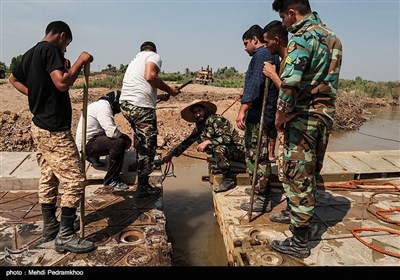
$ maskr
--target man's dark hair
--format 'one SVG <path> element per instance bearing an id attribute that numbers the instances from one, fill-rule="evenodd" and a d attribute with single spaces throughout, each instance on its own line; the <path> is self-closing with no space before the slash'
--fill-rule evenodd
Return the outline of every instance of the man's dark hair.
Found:
<path id="1" fill-rule="evenodd" d="M 149 41 L 147 41 L 143 43 L 140 47 L 140 51 L 151 51 L 155 52 L 157 51 L 156 46 L 153 42 Z"/>
<path id="2" fill-rule="evenodd" d="M 263 35 L 263 31 L 261 27 L 258 25 L 253 25 L 243 34 L 242 39 L 243 40 L 247 39 L 248 40 L 253 39 L 251 38 L 256 37 L 260 42 L 264 43 Z"/>
<path id="3" fill-rule="evenodd" d="M 311 7 L 308 0 L 274 0 L 273 4 L 272 2 L 272 7 L 274 11 L 279 12 L 287 13 L 289 9 L 294 9 L 298 11 L 300 15 L 305 15 L 311 12 Z"/>
<path id="4" fill-rule="evenodd" d="M 50 23 L 47 25 L 45 32 L 46 35 L 50 33 L 55 34 L 59 34 L 63 32 L 67 33 L 66 34 L 66 38 L 72 41 L 72 33 L 70 27 L 65 22 L 61 21 L 54 21 Z"/>
<path id="5" fill-rule="evenodd" d="M 288 31 L 282 26 L 282 22 L 277 20 L 274 20 L 269 23 L 264 27 L 263 31 L 264 35 L 266 33 L 268 33 L 268 38 L 270 38 L 277 37 L 281 39 L 283 43 L 287 45 L 288 41 Z"/>

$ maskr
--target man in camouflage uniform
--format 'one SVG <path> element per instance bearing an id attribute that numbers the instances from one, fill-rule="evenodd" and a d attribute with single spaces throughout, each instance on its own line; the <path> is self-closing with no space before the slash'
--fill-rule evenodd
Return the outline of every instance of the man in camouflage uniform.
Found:
<path id="1" fill-rule="evenodd" d="M 216 159 L 216 163 L 223 175 L 223 180 L 219 186 L 214 189 L 214 193 L 223 192 L 236 187 L 235 176 L 231 169 L 230 160 L 244 163 L 244 150 L 240 136 L 231 123 L 227 119 L 222 116 L 215 114 L 217 109 L 216 105 L 207 101 L 195 101 L 181 111 L 182 118 L 189 122 L 195 122 L 196 126 L 191 134 L 181 143 L 163 158 L 163 162 L 170 162 L 173 156 L 178 157 L 191 145 L 196 141 L 198 142 L 197 150 L 201 152 L 205 152 L 213 155 Z"/>
<path id="2" fill-rule="evenodd" d="M 282 25 L 282 21 L 274 20 L 265 26 L 263 30 L 264 34 L 264 38 L 265 44 L 271 54 L 278 54 L 281 59 L 279 70 L 278 74 L 276 66 L 268 62 L 264 62 L 264 66 L 263 71 L 264 75 L 270 78 L 275 85 L 278 90 L 280 89 L 282 83 L 280 76 L 283 74 L 285 61 L 287 56 L 288 32 Z M 283 158 L 284 134 L 282 130 L 277 132 L 278 146 L 278 175 L 279 181 L 283 182 L 283 173 L 282 169 L 283 165 Z M 287 202 L 286 209 L 282 210 L 279 214 L 274 214 L 269 217 L 270 220 L 274 222 L 290 224 L 290 208 L 287 197 Z"/>
<path id="3" fill-rule="evenodd" d="M 134 132 L 134 145 L 138 155 L 137 168 L 138 180 L 137 193 L 137 197 L 146 197 L 152 195 L 158 195 L 161 191 L 159 188 L 153 187 L 149 184 L 149 175 L 154 169 L 154 161 L 157 145 L 157 136 L 158 132 L 157 128 L 156 109 L 157 99 L 168 100 L 170 95 L 175 96 L 180 92 L 177 86 L 170 86 L 163 82 L 159 76 L 162 63 L 161 57 L 157 54 L 156 46 L 153 42 L 147 41 L 141 45 L 139 52 L 129 65 L 124 76 L 120 99 L 120 108 L 123 115 L 129 122 Z M 167 93 L 157 95 L 157 88 Z"/>
<path id="4" fill-rule="evenodd" d="M 29 108 L 33 115 L 31 130 L 32 135 L 37 151 L 37 161 L 39 165 L 41 174 L 39 182 L 39 201 L 41 205 L 43 217 L 43 241 L 47 242 L 55 239 L 55 250 L 61 252 L 68 251 L 76 253 L 84 253 L 95 249 L 95 245 L 89 241 L 80 239 L 75 233 L 74 228 L 75 215 L 77 207 L 84 191 L 85 177 L 79 155 L 71 130 L 72 109 L 68 90 L 78 76 L 84 64 L 91 62 L 93 58 L 88 52 L 82 52 L 76 62 L 70 68 L 64 56 L 67 47 L 72 40 L 72 34 L 68 25 L 61 21 L 50 22 L 46 29 L 45 36 L 42 41 L 38 43 L 24 54 L 20 63 L 13 71 L 9 79 L 12 85 L 22 93 L 28 96 Z M 58 222 L 55 213 L 59 185 L 63 186 L 63 193 L 61 197 L 61 223 Z"/>
<path id="5" fill-rule="evenodd" d="M 273 9 L 278 12 L 282 20 L 282 24 L 289 32 L 294 33 L 288 44 L 288 55 L 285 62 L 285 70 L 281 77 L 282 81 L 277 107 L 277 112 L 275 124 L 278 130 L 284 130 L 285 136 L 283 178 L 284 188 L 290 204 L 291 229 L 293 236 L 281 241 L 274 240 L 271 245 L 273 249 L 282 253 L 302 258 L 308 257 L 311 253 L 308 244 L 310 231 L 309 230 L 314 212 L 316 185 L 316 180 L 321 170 L 326 149 L 334 118 L 336 94 L 338 87 L 339 75 L 342 59 L 342 44 L 336 35 L 322 23 L 317 13 L 312 11 L 308 0 L 275 0 L 272 5 Z"/>

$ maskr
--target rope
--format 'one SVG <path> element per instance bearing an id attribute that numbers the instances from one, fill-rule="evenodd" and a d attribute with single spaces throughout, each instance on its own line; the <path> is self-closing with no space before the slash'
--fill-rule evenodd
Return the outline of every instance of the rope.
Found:
<path id="1" fill-rule="evenodd" d="M 400 232 L 394 230 L 382 228 L 353 228 L 351 232 L 355 238 L 368 247 L 372 249 L 382 253 L 388 255 L 398 258 L 400 258 L 400 254 L 390 251 L 377 247 L 367 242 L 360 237 L 355 233 L 358 231 L 362 231 L 387 232 L 391 234 L 393 234 L 400 235 Z"/>
<path id="2" fill-rule="evenodd" d="M 360 132 L 357 131 L 357 133 L 367 136 L 380 139 L 384 140 L 397 142 L 400 143 L 400 141 L 395 139 L 386 138 L 377 136 L 364 133 Z"/>
<path id="3" fill-rule="evenodd" d="M 369 201 L 367 205 L 367 211 L 379 219 L 385 222 L 393 224 L 400 225 L 400 221 L 393 220 L 386 216 L 387 215 L 382 214 L 382 212 L 388 213 L 395 212 L 400 212 L 400 208 L 384 209 L 380 209 L 375 211 L 371 210 L 371 205 L 375 203 L 374 202 L 373 200 L 376 195 L 383 194 L 400 195 L 400 193 L 394 193 L 383 192 L 379 193 L 375 193 L 372 195 L 371 196 Z M 375 200 L 378 201 L 378 199 Z"/>
<path id="4" fill-rule="evenodd" d="M 220 114 L 222 115 L 228 110 L 239 100 L 240 100 L 241 96 L 238 96 L 231 105 L 230 105 Z"/>
<path id="5" fill-rule="evenodd" d="M 355 233 L 358 231 L 366 231 L 383 232 L 387 232 L 393 234 L 400 235 L 400 232 L 385 228 L 353 228 L 351 232 L 355 238 L 368 247 L 372 249 L 382 253 L 388 255 L 398 258 L 400 258 L 400 254 L 396 253 L 380 248 L 369 243 L 364 240 Z M 400 225 L 400 221 L 396 221 L 391 219 L 385 215 L 382 214 L 382 212 L 388 213 L 389 212 L 400 212 L 400 208 L 386 209 L 380 209 L 375 211 L 371 210 L 371 205 L 375 203 L 373 200 L 375 196 L 379 194 L 383 194 L 400 195 L 400 193 L 384 192 L 375 193 L 371 196 L 369 201 L 367 205 L 367 211 L 381 220 L 393 224 Z M 399 188 L 396 186 L 397 190 Z"/>
<path id="6" fill-rule="evenodd" d="M 190 158 L 203 160 L 207 161 L 207 158 L 195 156 L 193 156 L 185 153 L 181 154 L 187 157 L 191 157 Z"/>
<path id="7" fill-rule="evenodd" d="M 168 177 L 175 177 L 176 179 L 176 175 L 174 173 L 174 165 L 171 160 L 170 162 L 167 163 L 165 167 L 164 171 L 162 175 L 162 182 L 164 182 L 164 180 Z"/>
<path id="8" fill-rule="evenodd" d="M 400 191 L 400 186 L 391 182 L 376 182 L 378 183 L 370 182 L 365 182 L 358 180 L 349 180 L 351 181 L 341 182 L 323 183 L 321 186 L 327 189 L 336 190 L 345 190 L 360 191 L 364 191 L 370 189 L 374 189 L 374 187 L 380 187 L 385 186 L 383 187 L 388 187 L 381 191 L 386 192 L 393 191 L 395 192 Z M 363 188 L 360 186 L 366 186 L 370 188 Z"/>

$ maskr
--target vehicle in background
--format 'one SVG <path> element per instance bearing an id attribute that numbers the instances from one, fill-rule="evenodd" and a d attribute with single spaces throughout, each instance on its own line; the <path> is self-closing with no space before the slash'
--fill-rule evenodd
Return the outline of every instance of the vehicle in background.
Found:
<path id="1" fill-rule="evenodd" d="M 206 85 L 211 82 L 213 82 L 212 72 L 212 68 L 210 69 L 208 64 L 206 69 L 203 69 L 203 66 L 200 71 L 198 71 L 195 81 L 197 82 L 195 83 L 202 83 L 205 85 Z"/>

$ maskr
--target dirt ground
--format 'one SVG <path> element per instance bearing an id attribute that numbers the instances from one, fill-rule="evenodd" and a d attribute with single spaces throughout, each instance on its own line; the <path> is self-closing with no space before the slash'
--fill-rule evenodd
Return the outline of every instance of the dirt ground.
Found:
<path id="1" fill-rule="evenodd" d="M 188 123 L 181 118 L 180 111 L 194 100 L 198 99 L 212 101 L 217 105 L 217 113 L 222 114 L 236 126 L 236 117 L 241 103 L 237 99 L 239 95 L 240 89 L 234 88 L 223 88 L 199 84 L 189 84 L 177 97 L 172 97 L 167 101 L 163 101 L 157 104 L 157 114 L 159 135 L 158 140 L 159 149 L 170 150 L 188 136 L 194 127 L 194 123 Z M 29 110 L 27 97 L 15 90 L 7 80 L 1 80 L 0 85 L 0 151 L 33 151 L 34 149 L 30 132 L 31 114 Z M 370 118 L 368 111 L 368 107 L 398 105 L 398 101 L 381 99 L 355 98 L 353 94 L 342 92 L 338 97 L 336 104 L 337 112 L 335 119 L 334 129 L 347 130 L 357 129 L 365 121 Z M 71 89 L 70 93 L 73 111 L 72 130 L 75 134 L 77 125 L 82 109 L 83 89 Z M 103 88 L 89 88 L 89 104 L 114 89 Z M 133 132 L 129 124 L 122 115 L 118 114 L 116 118 L 116 122 L 121 131 L 133 137 Z M 194 144 L 187 152 L 194 152 Z M 243 135 L 243 131 L 238 132 Z"/>
<path id="2" fill-rule="evenodd" d="M 241 102 L 235 101 L 239 94 L 240 89 L 222 88 L 206 85 L 196 84 L 190 84 L 176 97 L 171 97 L 170 100 L 158 103 L 157 108 L 158 130 L 159 130 L 158 145 L 160 149 L 170 150 L 184 139 L 194 129 L 194 124 L 184 121 L 180 116 L 180 111 L 186 106 L 196 99 L 208 100 L 214 102 L 218 108 L 217 113 L 221 114 L 226 109 L 233 104 L 233 106 L 222 115 L 234 123 Z M 34 151 L 30 134 L 30 125 L 32 116 L 29 110 L 27 97 L 15 90 L 7 80 L 3 80 L 0 86 L 0 119 L 1 123 L 0 132 L 0 151 Z M 72 130 L 75 134 L 77 125 L 82 110 L 83 90 L 71 89 L 70 93 L 73 111 Z M 114 89 L 103 88 L 89 88 L 89 104 Z M 129 124 L 121 114 L 117 114 L 115 118 L 118 126 L 122 132 L 132 136 L 133 132 Z"/>

